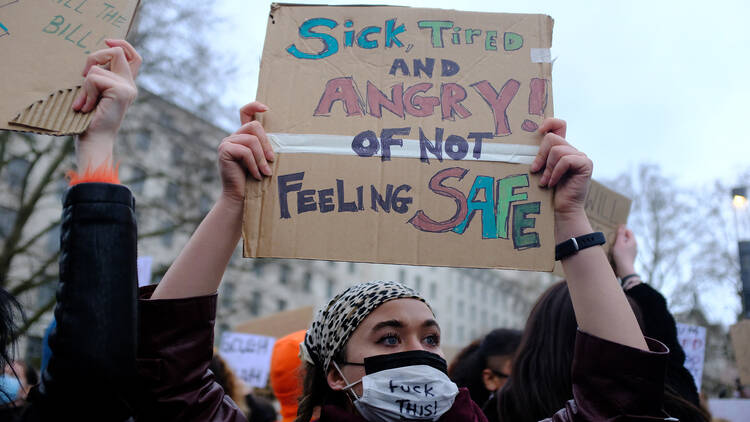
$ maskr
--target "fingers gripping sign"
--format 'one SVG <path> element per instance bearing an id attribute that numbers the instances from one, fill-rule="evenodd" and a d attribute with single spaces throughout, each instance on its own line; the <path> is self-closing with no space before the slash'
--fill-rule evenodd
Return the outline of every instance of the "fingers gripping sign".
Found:
<path id="1" fill-rule="evenodd" d="M 134 100 L 137 94 L 137 88 L 134 80 L 142 62 L 141 57 L 129 43 L 123 40 L 106 40 L 105 42 L 109 48 L 94 52 L 88 57 L 82 73 L 85 77 L 81 92 L 71 106 L 76 111 L 87 113 L 95 110 L 90 126 L 77 140 L 78 162 L 79 170 L 97 167 L 111 158 L 114 141 L 128 107 Z"/>
<path id="2" fill-rule="evenodd" d="M 223 140 L 219 146 L 218 153 L 218 158 L 223 187 L 223 194 L 230 199 L 238 201 L 243 201 L 247 173 L 257 180 L 262 180 L 263 176 L 272 176 L 272 170 L 269 164 L 275 158 L 271 144 L 261 124 L 254 118 L 255 114 L 267 111 L 269 107 L 257 102 L 253 102 L 244 106 L 240 111 L 242 126 L 234 133 Z"/>
<path id="3" fill-rule="evenodd" d="M 538 153 L 531 165 L 531 172 L 543 172 L 540 181 L 540 186 L 556 187 L 554 203 L 556 214 L 564 214 L 582 212 L 591 175 L 593 171 L 593 163 L 586 155 L 575 148 L 565 140 L 566 130 L 566 122 L 559 119 L 548 118 L 543 123 L 539 130 L 543 137 Z"/>

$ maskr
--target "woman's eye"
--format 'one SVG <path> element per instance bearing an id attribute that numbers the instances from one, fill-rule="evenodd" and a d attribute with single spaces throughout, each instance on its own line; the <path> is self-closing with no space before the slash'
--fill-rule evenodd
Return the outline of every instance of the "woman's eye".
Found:
<path id="1" fill-rule="evenodd" d="M 431 346 L 435 346 L 436 347 L 440 345 L 440 339 L 439 335 L 434 334 L 426 337 L 425 340 L 426 343 Z"/>
<path id="2" fill-rule="evenodd" d="M 394 334 L 388 334 L 390 335 L 383 336 L 378 342 L 388 346 L 394 346 L 398 344 L 398 337 Z"/>

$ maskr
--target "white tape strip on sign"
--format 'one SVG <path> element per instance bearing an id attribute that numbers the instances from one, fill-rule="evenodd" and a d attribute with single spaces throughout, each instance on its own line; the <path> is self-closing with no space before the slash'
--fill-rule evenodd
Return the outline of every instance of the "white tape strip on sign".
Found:
<path id="1" fill-rule="evenodd" d="M 269 138 L 274 145 L 274 151 L 281 153 L 300 153 L 346 155 L 357 155 L 352 146 L 353 136 L 310 134 L 269 133 Z M 464 160 L 517 163 L 522 164 L 531 164 L 538 152 L 539 147 L 534 145 L 508 144 L 489 142 L 482 142 L 479 157 L 475 159 L 475 143 L 467 141 L 468 149 Z M 390 156 L 396 158 L 421 158 L 420 140 L 403 139 L 403 146 L 396 145 L 390 146 Z M 442 155 L 444 160 L 452 160 L 445 150 Z M 428 151 L 427 158 L 431 160 L 436 159 L 435 155 Z M 381 156 L 382 150 L 378 149 L 374 156 Z"/>
<path id="2" fill-rule="evenodd" d="M 530 48 L 530 55 L 532 63 L 552 63 L 551 53 L 551 49 L 547 48 Z"/>

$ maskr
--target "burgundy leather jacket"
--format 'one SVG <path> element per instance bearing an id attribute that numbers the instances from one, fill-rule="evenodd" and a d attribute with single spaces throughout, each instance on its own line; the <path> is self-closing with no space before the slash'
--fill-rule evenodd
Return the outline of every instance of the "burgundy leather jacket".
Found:
<path id="1" fill-rule="evenodd" d="M 212 353 L 217 295 L 171 300 L 148 300 L 154 288 L 142 288 L 140 304 L 140 339 L 138 357 L 139 375 L 142 382 L 141 389 L 147 393 L 150 401 L 142 408 L 145 413 L 139 420 L 170 421 L 246 421 L 244 415 L 216 383 L 208 368 Z M 668 349 L 658 341 L 647 339 L 651 351 L 642 351 L 578 332 L 572 374 L 574 398 L 549 421 L 557 422 L 666 420 L 662 410 L 664 375 Z M 451 410 L 440 419 L 445 422 L 463 421 L 486 422 L 486 417 L 464 391 L 459 395 Z M 360 416 L 325 405 L 319 422 L 364 422 Z"/>

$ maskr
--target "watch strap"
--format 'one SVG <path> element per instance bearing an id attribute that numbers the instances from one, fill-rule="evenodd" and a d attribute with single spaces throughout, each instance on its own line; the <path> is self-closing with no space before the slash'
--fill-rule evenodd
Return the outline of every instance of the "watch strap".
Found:
<path id="1" fill-rule="evenodd" d="M 573 237 L 555 246 L 555 260 L 559 261 L 577 253 L 579 251 L 594 246 L 606 244 L 606 240 L 602 232 L 595 232 L 576 237 Z"/>

